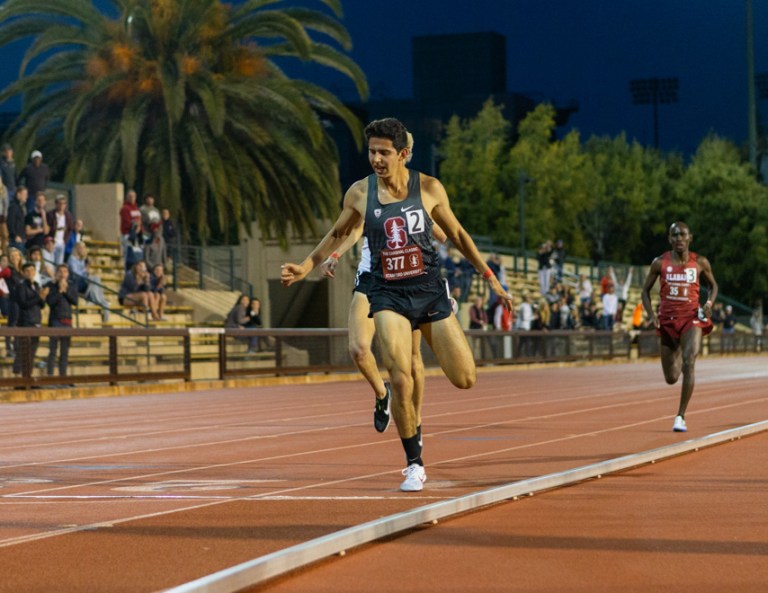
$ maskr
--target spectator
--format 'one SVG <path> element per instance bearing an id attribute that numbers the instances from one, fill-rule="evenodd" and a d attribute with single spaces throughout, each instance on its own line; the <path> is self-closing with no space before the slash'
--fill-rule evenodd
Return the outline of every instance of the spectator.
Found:
<path id="1" fill-rule="evenodd" d="M 43 250 L 35 245 L 27 253 L 27 262 L 32 264 L 35 269 L 34 281 L 41 286 L 47 285 L 55 276 L 55 268 L 45 262 L 42 254 Z"/>
<path id="2" fill-rule="evenodd" d="M 12 272 L 7 255 L 1 253 L 0 258 L 0 316 L 7 319 L 9 315 L 10 305 L 10 291 L 8 284 Z M 10 346 L 11 342 L 9 337 L 6 335 L 6 354 L 12 349 Z"/>
<path id="3" fill-rule="evenodd" d="M 145 261 L 139 261 L 134 264 L 132 269 L 126 273 L 119 289 L 118 298 L 120 304 L 133 310 L 138 306 L 142 306 L 145 312 L 149 311 L 153 320 L 159 320 L 160 318 L 157 309 L 157 298 L 151 289 L 151 284 L 150 275 L 147 269 Z"/>
<path id="4" fill-rule="evenodd" d="M 581 303 L 587 302 L 592 300 L 593 288 L 592 284 L 588 276 L 584 274 L 581 274 L 579 280 L 579 298 Z"/>
<path id="5" fill-rule="evenodd" d="M 36 197 L 34 203 L 34 207 L 30 210 L 28 201 L 27 214 L 24 220 L 26 239 L 25 247 L 28 252 L 34 246 L 42 248 L 45 236 L 49 235 L 50 229 L 47 222 L 46 203 L 45 193 L 39 192 Z"/>
<path id="6" fill-rule="evenodd" d="M 8 291 L 8 299 L 7 328 L 18 327 L 19 313 L 19 308 L 16 298 L 16 291 L 19 285 L 23 280 L 22 270 L 23 258 L 21 251 L 15 248 L 11 247 L 8 252 L 8 266 L 3 268 L 0 272 L 0 276 L 5 280 Z M 15 349 L 14 342 L 9 336 L 5 336 L 6 356 L 11 357 L 15 356 Z"/>
<path id="7" fill-rule="evenodd" d="M 126 192 L 124 203 L 119 213 L 120 219 L 120 232 L 122 239 L 122 244 L 124 251 L 127 250 L 128 237 L 136 222 L 141 223 L 141 211 L 136 203 L 137 197 L 135 190 L 131 189 Z"/>
<path id="8" fill-rule="evenodd" d="M 241 294 L 238 300 L 228 314 L 224 324 L 225 328 L 236 329 L 242 329 L 247 328 L 251 319 L 249 314 L 250 300 L 247 295 Z M 236 338 L 239 340 L 248 343 L 248 353 L 252 353 L 258 351 L 258 337 L 250 337 Z"/>
<path id="9" fill-rule="evenodd" d="M 601 291 L 601 296 L 607 294 L 609 286 L 615 285 L 611 278 L 611 274 L 612 268 L 608 267 L 610 268 L 605 272 L 600 281 Z"/>
<path id="10" fill-rule="evenodd" d="M 34 210 L 37 202 L 36 198 L 39 192 L 45 193 L 47 189 L 50 176 L 48 165 L 43 162 L 43 155 L 39 150 L 35 150 L 31 153 L 30 160 L 21 172 L 17 181 L 24 184 L 28 188 L 27 207 L 28 212 Z"/>
<path id="11" fill-rule="evenodd" d="M 493 327 L 495 330 L 506 331 L 511 331 L 514 324 L 514 313 L 506 308 L 503 302 L 497 299 L 493 312 Z M 507 289 L 506 285 L 502 284 L 502 286 L 506 291 Z"/>
<path id="12" fill-rule="evenodd" d="M 55 248 L 54 239 L 50 236 L 45 236 L 43 243 L 43 249 L 40 251 L 43 259 L 43 264 L 46 270 L 46 274 L 51 278 L 54 278 L 57 264 L 55 260 Z"/>
<path id="13" fill-rule="evenodd" d="M 74 230 L 70 234 L 65 247 L 65 261 L 68 261 L 73 251 L 76 244 L 83 241 L 84 223 L 82 219 L 76 219 Z"/>
<path id="14" fill-rule="evenodd" d="M 65 258 L 66 246 L 75 228 L 75 223 L 73 215 L 68 209 L 66 195 L 60 194 L 55 197 L 55 207 L 47 213 L 47 222 L 49 229 L 49 235 L 54 239 L 54 257 L 56 265 L 64 263 Z"/>
<path id="15" fill-rule="evenodd" d="M 166 208 L 161 211 L 163 235 L 167 250 L 169 250 L 170 257 L 174 257 L 176 248 L 178 244 L 179 238 L 176 225 L 174 221 L 171 218 L 170 210 Z"/>
<path id="16" fill-rule="evenodd" d="M 722 326 L 725 316 L 724 310 L 722 302 L 717 302 L 713 305 L 711 317 L 711 320 L 715 328 L 719 328 L 722 329 Z"/>
<path id="17" fill-rule="evenodd" d="M 551 261 L 553 249 L 551 241 L 546 241 L 540 245 L 537 256 L 538 262 L 538 272 L 540 295 L 545 295 L 549 290 L 551 282 Z"/>
<path id="18" fill-rule="evenodd" d="M 142 229 L 141 224 L 141 219 L 132 222 L 132 226 L 128 234 L 125 238 L 125 268 L 126 272 L 132 270 L 134 265 L 138 262 L 144 260 L 144 246 Z"/>
<path id="19" fill-rule="evenodd" d="M 552 256 L 555 276 L 555 281 L 559 283 L 562 282 L 566 254 L 565 256 L 564 240 L 558 239 L 552 252 Z"/>
<path id="20" fill-rule="evenodd" d="M 732 305 L 727 305 L 725 308 L 725 313 L 722 328 L 722 334 L 723 350 L 729 352 L 733 350 L 736 319 Z"/>
<path id="21" fill-rule="evenodd" d="M 529 294 L 527 292 L 522 294 L 522 300 L 516 320 L 515 326 L 517 330 L 525 332 L 530 331 L 532 327 L 533 317 L 533 308 L 531 303 Z M 529 336 L 521 336 L 520 341 L 520 355 L 526 357 L 532 355 L 532 344 Z"/>
<path id="22" fill-rule="evenodd" d="M 162 225 L 159 223 L 154 223 L 152 229 L 152 236 L 150 240 L 144 247 L 144 258 L 149 269 L 153 269 L 158 264 L 165 266 L 167 262 L 167 250 L 165 241 L 162 234 Z"/>
<path id="23" fill-rule="evenodd" d="M 10 202 L 9 197 L 9 193 L 5 185 L 0 180 L 0 253 L 5 253 L 7 250 L 9 237 L 7 223 L 8 210 Z"/>
<path id="24" fill-rule="evenodd" d="M 23 280 L 19 283 L 14 291 L 14 297 L 19 309 L 18 327 L 41 327 L 42 321 L 41 311 L 49 291 L 49 287 L 42 287 L 34 281 L 35 273 L 35 266 L 31 263 L 25 263 L 22 267 Z M 35 356 L 39 343 L 39 336 L 26 336 L 17 338 L 16 355 L 13 366 L 13 374 L 31 375 Z"/>
<path id="25" fill-rule="evenodd" d="M 247 328 L 257 329 L 262 327 L 261 308 L 261 303 L 259 299 L 254 297 L 250 299 L 248 311 L 249 320 L 246 325 Z M 255 339 L 251 339 L 250 344 L 255 344 L 256 350 L 261 351 L 270 348 L 269 338 L 265 338 L 266 346 L 262 346 L 262 339 L 255 335 Z M 253 345 L 248 350 L 253 350 Z"/>
<path id="26" fill-rule="evenodd" d="M 762 301 L 758 299 L 753 309 L 750 321 L 750 325 L 752 329 L 755 340 L 755 352 L 762 352 L 762 341 L 764 329 L 763 316 Z"/>
<path id="27" fill-rule="evenodd" d="M 143 229 L 145 234 L 145 242 L 148 242 L 151 238 L 151 234 L 153 227 L 153 225 L 162 223 L 161 213 L 155 205 L 155 197 L 151 194 L 146 194 L 144 198 L 144 203 L 140 208 Z"/>
<path id="28" fill-rule="evenodd" d="M 16 180 L 17 180 L 16 167 L 14 160 L 14 152 L 12 146 L 5 142 L 0 149 L 0 180 L 7 190 L 9 201 L 15 197 L 17 187 Z"/>
<path id="29" fill-rule="evenodd" d="M 77 284 L 69 279 L 69 268 L 63 264 L 59 264 L 56 270 L 55 281 L 50 283 L 50 290 L 46 298 L 46 302 L 49 308 L 49 326 L 57 328 L 72 328 L 73 308 L 77 306 L 78 298 Z M 59 376 L 67 376 L 68 358 L 71 340 L 71 336 L 50 336 L 49 351 L 47 362 L 47 372 L 49 376 L 54 374 L 54 369 L 58 352 L 58 364 Z"/>
<path id="30" fill-rule="evenodd" d="M 609 266 L 609 273 L 612 283 L 618 290 L 617 296 L 618 300 L 618 306 L 616 318 L 616 321 L 620 323 L 623 318 L 623 313 L 626 306 L 632 279 L 633 271 L 633 267 L 628 267 L 623 282 L 619 283 L 616 276 L 613 266 Z"/>
<path id="31" fill-rule="evenodd" d="M 595 302 L 591 300 L 583 302 L 580 306 L 580 311 L 579 316 L 581 323 L 581 327 L 585 329 L 598 329 L 599 325 L 599 318 Z"/>
<path id="32" fill-rule="evenodd" d="M 479 329 L 483 330 L 487 329 L 488 321 L 488 315 L 483 305 L 484 301 L 483 296 L 476 296 L 473 304 L 470 308 L 469 315 L 469 329 Z"/>
<path id="33" fill-rule="evenodd" d="M 101 284 L 101 277 L 90 274 L 87 246 L 82 242 L 78 242 L 74 247 L 73 251 L 68 261 L 68 265 L 72 276 L 77 286 L 79 292 L 85 299 L 102 307 L 102 320 L 105 324 L 109 319 L 110 305 L 104 294 Z"/>
<path id="34" fill-rule="evenodd" d="M 152 266 L 151 283 L 151 288 L 152 292 L 155 296 L 157 310 L 160 321 L 165 321 L 166 319 L 164 314 L 167 303 L 167 298 L 166 287 L 167 279 L 164 273 L 165 269 L 164 264 L 159 263 Z"/>
<path id="35" fill-rule="evenodd" d="M 608 292 L 602 296 L 602 317 L 601 326 L 603 330 L 613 331 L 618 307 L 618 301 L 613 284 L 610 284 L 608 288 Z"/>
<path id="36" fill-rule="evenodd" d="M 13 247 L 19 250 L 22 254 L 25 252 L 26 234 L 25 227 L 27 191 L 26 187 L 18 185 L 15 197 L 10 201 L 8 210 L 7 223 L 9 238 L 9 247 Z"/>

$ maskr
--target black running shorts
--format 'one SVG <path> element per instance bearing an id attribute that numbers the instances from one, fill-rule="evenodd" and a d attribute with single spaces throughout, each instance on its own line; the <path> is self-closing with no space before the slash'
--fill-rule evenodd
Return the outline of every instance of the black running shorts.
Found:
<path id="1" fill-rule="evenodd" d="M 378 282 L 374 281 L 368 293 L 368 297 L 371 304 L 369 318 L 379 311 L 388 310 L 393 311 L 407 318 L 411 323 L 412 329 L 417 329 L 421 324 L 439 321 L 448 317 L 452 314 L 452 308 L 446 290 L 445 281 L 438 276 L 422 283 L 399 286 L 395 283 Z"/>
<path id="2" fill-rule="evenodd" d="M 369 294 L 371 286 L 373 282 L 373 275 L 369 272 L 357 272 L 355 279 L 355 285 L 352 292 L 359 292 L 367 296 Z"/>

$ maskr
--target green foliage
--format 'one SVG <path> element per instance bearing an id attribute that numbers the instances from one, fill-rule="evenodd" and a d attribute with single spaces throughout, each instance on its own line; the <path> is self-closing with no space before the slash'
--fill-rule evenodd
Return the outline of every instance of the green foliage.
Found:
<path id="1" fill-rule="evenodd" d="M 551 105 L 539 105 L 519 124 L 517 141 L 509 147 L 509 125 L 503 118 L 500 107 L 488 102 L 474 120 L 451 120 L 440 152 L 445 156 L 440 173 L 458 217 L 471 233 L 491 236 L 496 244 L 513 247 L 520 245 L 519 201 L 522 175 L 533 180 L 524 185 L 526 242 L 529 251 L 548 239 L 564 239 L 568 255 L 646 265 L 669 247 L 666 237 L 669 225 L 678 219 L 687 222 L 695 237 L 692 249 L 708 256 L 723 293 L 747 303 L 768 294 L 768 188 L 757 181 L 753 172 L 731 142 L 712 136 L 704 140 L 689 165 L 677 154 L 664 155 L 630 141 L 622 134 L 616 137 L 592 137 L 583 144 L 575 131 L 558 140 L 555 135 L 555 111 Z"/>
<path id="2" fill-rule="evenodd" d="M 87 1 L 51 0 L 31 5 L 25 0 L 6 0 L 0 13 L 0 47 L 20 39 L 33 38 L 18 80 L 0 93 L 0 102 L 18 94 L 23 97 L 23 108 L 11 138 L 19 154 L 27 154 L 32 147 L 43 147 L 48 163 L 71 183 L 121 181 L 144 192 L 153 192 L 203 238 L 241 228 L 241 224 L 256 220 L 264 233 L 286 242 L 291 229 L 303 235 L 313 232 L 316 216 L 330 216 L 338 205 L 337 151 L 321 120 L 329 115 L 344 121 L 361 145 L 363 131 L 359 120 L 332 94 L 314 84 L 286 77 L 272 58 L 300 59 L 338 70 L 353 80 L 362 98 L 368 94 L 363 72 L 344 52 L 352 46 L 347 32 L 337 19 L 341 13 L 340 0 L 319 0 L 327 9 L 273 8 L 283 0 L 249 0 L 235 7 L 218 0 L 114 0 L 114 20 Z M 334 45 L 314 39 L 309 32 L 315 32 Z"/>

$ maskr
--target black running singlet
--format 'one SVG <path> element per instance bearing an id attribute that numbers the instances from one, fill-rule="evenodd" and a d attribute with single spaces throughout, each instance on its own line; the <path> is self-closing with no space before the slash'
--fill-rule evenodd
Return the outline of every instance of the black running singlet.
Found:
<path id="1" fill-rule="evenodd" d="M 368 191 L 364 233 L 371 251 L 371 271 L 376 281 L 393 282 L 404 285 L 424 282 L 440 276 L 439 256 L 432 243 L 432 221 L 422 203 L 420 189 L 420 174 L 409 169 L 408 194 L 404 200 L 389 204 L 381 204 L 378 198 L 378 178 L 373 174 L 368 177 Z"/>

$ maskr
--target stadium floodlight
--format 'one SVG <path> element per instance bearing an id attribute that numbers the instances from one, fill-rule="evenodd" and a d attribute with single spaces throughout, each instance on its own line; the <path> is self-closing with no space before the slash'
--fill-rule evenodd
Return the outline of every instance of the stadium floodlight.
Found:
<path id="1" fill-rule="evenodd" d="M 637 105 L 649 104 L 653 105 L 654 139 L 654 146 L 657 150 L 659 145 L 658 116 L 658 104 L 670 104 L 678 102 L 679 79 L 676 77 L 669 77 L 667 78 L 636 79 L 630 81 L 629 88 L 633 99 L 633 103 Z"/>

